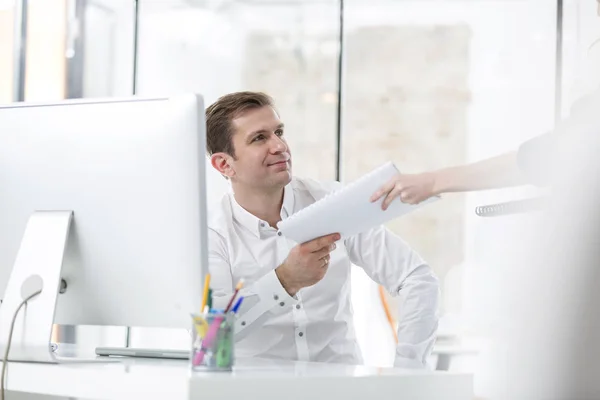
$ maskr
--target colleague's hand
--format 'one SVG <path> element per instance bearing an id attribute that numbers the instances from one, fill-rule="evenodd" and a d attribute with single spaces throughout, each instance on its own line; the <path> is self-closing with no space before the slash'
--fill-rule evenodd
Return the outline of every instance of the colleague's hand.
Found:
<path id="1" fill-rule="evenodd" d="M 437 194 L 434 190 L 435 184 L 435 177 L 433 173 L 428 172 L 419 174 L 398 174 L 391 179 L 376 192 L 372 196 L 370 200 L 374 202 L 383 197 L 382 209 L 386 210 L 394 199 L 399 198 L 400 201 L 410 204 L 417 204 Z"/>
<path id="2" fill-rule="evenodd" d="M 329 265 L 330 254 L 335 248 L 335 242 L 340 239 L 340 235 L 336 233 L 321 237 L 298 245 L 293 248 L 284 262 L 275 271 L 284 289 L 293 297 L 301 288 L 311 286 L 317 283 L 324 277 Z"/>

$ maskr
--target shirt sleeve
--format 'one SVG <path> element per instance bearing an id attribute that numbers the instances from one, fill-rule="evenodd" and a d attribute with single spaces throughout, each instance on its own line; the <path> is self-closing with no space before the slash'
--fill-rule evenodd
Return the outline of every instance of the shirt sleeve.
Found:
<path id="1" fill-rule="evenodd" d="M 440 297 L 439 284 L 437 279 L 430 268 L 417 253 L 410 248 L 401 238 L 381 225 L 366 232 L 348 238 L 345 242 L 351 261 L 356 265 L 363 268 L 367 274 L 377 283 L 385 287 L 392 296 L 400 296 L 401 304 L 398 317 L 398 340 L 394 366 L 405 368 L 425 368 L 435 341 L 439 318 L 438 311 Z"/>
<path id="2" fill-rule="evenodd" d="M 244 296 L 235 325 L 235 335 L 236 341 L 243 339 L 247 334 L 258 328 L 271 316 L 281 314 L 291 310 L 294 300 L 282 286 L 276 274 L 274 269 L 250 284 L 246 283 L 239 293 L 237 297 Z M 233 294 L 237 282 L 233 282 L 227 248 L 225 239 L 213 229 L 209 229 L 209 252 L 208 256 L 209 262 L 209 271 L 211 275 L 211 286 L 213 297 L 213 309 L 225 309 Z"/>

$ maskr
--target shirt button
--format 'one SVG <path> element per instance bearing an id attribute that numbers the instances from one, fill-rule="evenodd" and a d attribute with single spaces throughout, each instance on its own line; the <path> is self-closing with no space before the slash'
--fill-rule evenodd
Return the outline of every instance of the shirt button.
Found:
<path id="1" fill-rule="evenodd" d="M 278 300 L 279 298 L 280 297 L 276 294 L 273 296 L 274 300 Z"/>
<path id="2" fill-rule="evenodd" d="M 298 303 L 296 306 L 296 309 L 300 309 L 301 307 Z"/>
<path id="3" fill-rule="evenodd" d="M 265 223 L 263 222 L 261 222 L 260 225 L 261 227 L 265 227 Z"/>
<path id="4" fill-rule="evenodd" d="M 277 232 L 278 237 L 279 236 L 282 236 L 282 232 L 278 231 L 280 232 Z"/>
<path id="5" fill-rule="evenodd" d="M 279 305 L 283 307 L 285 304 L 284 302 L 280 302 Z"/>
<path id="6" fill-rule="evenodd" d="M 298 336 L 299 334 L 299 337 L 302 337 L 303 336 L 303 332 L 299 332 Z"/>
<path id="7" fill-rule="evenodd" d="M 242 326 L 245 326 L 246 324 L 245 320 L 244 322 L 243 320 L 241 323 Z"/>

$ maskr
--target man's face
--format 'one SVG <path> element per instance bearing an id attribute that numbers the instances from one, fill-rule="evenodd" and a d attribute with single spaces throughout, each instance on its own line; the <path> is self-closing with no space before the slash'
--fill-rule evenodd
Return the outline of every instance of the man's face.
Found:
<path id="1" fill-rule="evenodd" d="M 227 170 L 225 174 L 231 179 L 232 183 L 245 186 L 253 189 L 260 188 L 268 190 L 281 188 L 289 183 L 292 177 L 291 164 L 291 153 L 283 135 L 284 129 L 282 122 L 273 108 L 267 106 L 247 110 L 232 121 L 233 135 L 232 139 L 235 157 L 227 157 Z"/>

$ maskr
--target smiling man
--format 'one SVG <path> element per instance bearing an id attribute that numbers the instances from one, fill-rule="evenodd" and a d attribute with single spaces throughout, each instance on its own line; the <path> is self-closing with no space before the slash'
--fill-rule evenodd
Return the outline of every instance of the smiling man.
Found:
<path id="1" fill-rule="evenodd" d="M 209 265 L 215 308 L 222 308 L 227 304 L 238 281 L 243 278 L 245 285 L 241 293 L 244 299 L 236 324 L 236 355 L 244 357 L 264 357 L 297 360 L 360 364 L 362 357 L 355 336 L 350 293 L 351 263 L 360 266 L 376 282 L 384 286 L 390 293 L 401 297 L 395 365 L 399 367 L 423 368 L 434 344 L 438 321 L 439 285 L 429 266 L 401 239 L 381 226 L 342 241 L 336 233 L 300 244 L 287 239 L 276 227 L 278 222 L 321 198 L 339 186 L 336 182 L 327 184 L 292 176 L 292 153 L 285 139 L 284 126 L 270 97 L 262 93 L 238 92 L 221 97 L 206 110 L 207 146 L 213 167 L 231 181 L 233 191 L 222 198 L 209 220 Z"/>

